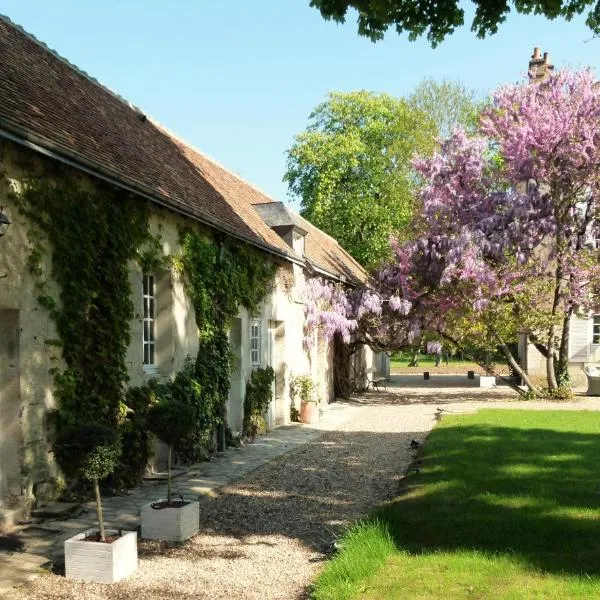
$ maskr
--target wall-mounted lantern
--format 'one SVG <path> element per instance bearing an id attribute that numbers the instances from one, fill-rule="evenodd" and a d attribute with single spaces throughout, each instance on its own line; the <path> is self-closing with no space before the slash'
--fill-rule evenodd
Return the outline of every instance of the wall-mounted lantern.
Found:
<path id="1" fill-rule="evenodd" d="M 7 216 L 3 211 L 3 207 L 0 207 L 0 237 L 4 236 L 6 233 L 11 223 L 11 222 Z"/>

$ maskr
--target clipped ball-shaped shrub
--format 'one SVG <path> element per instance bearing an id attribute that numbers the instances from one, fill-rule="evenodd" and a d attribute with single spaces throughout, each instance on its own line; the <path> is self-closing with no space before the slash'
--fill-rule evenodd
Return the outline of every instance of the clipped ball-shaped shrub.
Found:
<path id="1" fill-rule="evenodd" d="M 147 426 L 150 431 L 169 446 L 174 447 L 179 441 L 190 433 L 194 427 L 194 411 L 192 407 L 188 405 L 170 398 L 165 398 L 150 407 L 147 417 Z"/>
<path id="2" fill-rule="evenodd" d="M 55 454 L 60 464 L 68 464 L 83 477 L 91 481 L 103 479 L 113 472 L 121 453 L 121 445 L 119 435 L 114 429 L 98 424 L 91 423 L 70 427 L 60 431 L 54 445 Z"/>

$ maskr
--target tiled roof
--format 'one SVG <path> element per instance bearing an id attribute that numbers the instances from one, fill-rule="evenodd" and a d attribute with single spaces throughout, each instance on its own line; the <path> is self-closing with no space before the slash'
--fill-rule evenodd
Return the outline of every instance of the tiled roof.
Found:
<path id="1" fill-rule="evenodd" d="M 252 205 L 266 204 L 275 202 L 272 198 L 234 174 L 182 140 L 165 130 L 181 148 L 188 158 L 198 169 L 210 184 L 214 186 L 233 208 L 253 229 L 260 230 L 269 242 L 275 245 L 276 241 L 291 250 L 287 245 L 274 231 L 269 228 L 270 237 L 262 232 L 267 225 Z M 365 282 L 368 275 L 361 266 L 341 247 L 337 241 L 295 213 L 293 213 L 297 224 L 308 232 L 305 238 L 305 255 L 311 263 L 331 274 L 355 282 Z"/>
<path id="2" fill-rule="evenodd" d="M 76 165 L 118 182 L 167 206 L 274 253 L 298 260 L 298 256 L 259 216 L 251 204 L 273 201 L 269 197 L 211 160 L 144 115 L 140 111 L 50 50 L 5 17 L 0 17 L 0 129 L 71 161 Z M 336 242 L 311 225 L 306 242 L 307 258 L 333 274 L 363 280 L 366 274 Z"/>
<path id="3" fill-rule="evenodd" d="M 270 245 L 274 250 L 290 254 L 282 243 L 269 244 L 272 232 L 265 226 L 261 229 L 247 222 L 203 176 L 179 145 L 159 127 L 138 110 L 55 54 L 9 21 L 0 17 L 0 127 L 36 142 L 41 146 L 114 179 L 136 190 L 162 201 L 167 205 L 253 243 Z"/>

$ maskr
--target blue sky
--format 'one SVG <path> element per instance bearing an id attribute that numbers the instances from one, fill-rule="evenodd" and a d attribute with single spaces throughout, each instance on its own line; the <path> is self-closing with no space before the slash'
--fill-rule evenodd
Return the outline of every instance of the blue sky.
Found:
<path id="1" fill-rule="evenodd" d="M 357 35 L 353 16 L 344 26 L 324 21 L 307 0 L 232 0 L 225 2 L 202 0 L 107 0 L 91 2 L 68 0 L 0 0 L 0 11 L 74 63 L 212 157 L 277 199 L 287 200 L 287 186 L 281 181 L 285 170 L 285 151 L 291 146 L 294 136 L 305 128 L 311 109 L 325 98 L 328 91 L 365 89 L 397 95 L 407 95 L 423 77 L 456 79 L 483 94 L 502 83 L 515 82 L 524 74 L 534 45 L 549 53 L 555 66 L 592 66 L 600 74 L 600 39 L 594 39 L 580 17 L 569 24 L 562 21 L 550 22 L 541 17 L 510 16 L 497 35 L 478 41 L 466 26 L 434 50 L 424 41 L 412 42 L 391 32 L 377 45 Z"/>

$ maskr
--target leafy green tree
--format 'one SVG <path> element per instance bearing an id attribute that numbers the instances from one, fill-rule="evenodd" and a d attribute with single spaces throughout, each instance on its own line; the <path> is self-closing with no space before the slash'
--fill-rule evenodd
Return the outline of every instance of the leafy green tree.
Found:
<path id="1" fill-rule="evenodd" d="M 435 143 L 436 127 L 432 119 L 405 100 L 366 91 L 357 91 L 348 93 L 331 93 L 326 101 L 319 105 L 310 116 L 308 128 L 296 137 L 293 146 L 288 152 L 287 172 L 284 177 L 292 194 L 300 199 L 302 216 L 334 237 L 353 257 L 367 268 L 371 268 L 390 256 L 389 238 L 392 234 L 403 239 L 411 220 L 415 203 L 415 176 L 410 162 L 414 155 L 432 153 Z"/>
<path id="2" fill-rule="evenodd" d="M 457 81 L 445 80 L 437 81 L 428 77 L 419 83 L 408 99 L 411 105 L 429 115 L 436 124 L 439 136 L 444 139 L 450 136 L 454 128 L 461 126 L 471 134 L 475 131 L 478 117 L 483 107 L 483 102 L 478 98 L 476 93 Z"/>
<path id="3" fill-rule="evenodd" d="M 407 31 L 411 42 L 425 34 L 433 48 L 459 27 L 464 25 L 464 4 L 456 0 L 445 1 L 429 0 L 418 2 L 414 0 L 311 0 L 310 5 L 317 8 L 325 19 L 332 19 L 338 22 L 345 22 L 348 9 L 353 7 L 358 13 L 358 33 L 375 41 L 382 39 L 389 28 L 394 27 L 399 34 Z M 471 29 L 480 39 L 496 33 L 499 25 L 505 21 L 510 10 L 523 14 L 539 14 L 549 19 L 562 18 L 569 21 L 576 15 L 581 14 L 589 7 L 586 23 L 594 34 L 600 34 L 600 0 L 514 0 L 510 2 L 503 0 L 486 0 L 485 2 L 473 0 L 475 11 Z"/>

